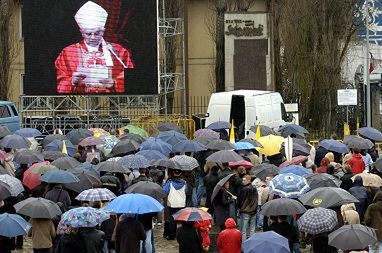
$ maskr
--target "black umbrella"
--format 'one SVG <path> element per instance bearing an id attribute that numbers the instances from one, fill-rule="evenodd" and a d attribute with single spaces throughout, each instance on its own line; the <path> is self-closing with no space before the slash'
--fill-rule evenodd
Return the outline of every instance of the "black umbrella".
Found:
<path id="1" fill-rule="evenodd" d="M 218 140 L 212 140 L 205 146 L 209 149 L 214 150 L 234 150 L 235 148 L 235 146 L 229 142 L 224 140 L 220 140 L 220 139 Z"/>
<path id="2" fill-rule="evenodd" d="M 131 133 L 126 133 L 119 137 L 120 140 L 124 140 L 128 139 L 129 140 L 133 140 L 139 143 L 140 144 L 146 140 L 141 136 L 137 134 Z"/>
<path id="3" fill-rule="evenodd" d="M 226 176 L 217 183 L 213 190 L 211 197 L 211 204 L 215 198 L 216 197 L 218 193 L 227 181 L 229 181 L 231 177 L 232 177 L 236 174 L 235 173 L 231 173 L 233 174 L 230 174 Z"/>
<path id="4" fill-rule="evenodd" d="M 40 152 L 31 150 L 21 150 L 16 152 L 14 157 L 14 161 L 20 164 L 30 164 L 44 161 L 44 157 Z"/>
<path id="5" fill-rule="evenodd" d="M 280 198 L 278 199 L 270 200 L 261 207 L 260 213 L 264 215 L 269 216 L 291 215 L 305 213 L 306 209 L 301 203 L 296 200 L 287 198 Z"/>
<path id="6" fill-rule="evenodd" d="M 42 198 L 35 198 L 31 197 L 18 203 L 14 206 L 17 213 L 22 214 L 28 216 L 32 218 L 40 218 L 51 219 L 59 215 L 62 213 L 58 205 L 52 201 Z"/>
<path id="7" fill-rule="evenodd" d="M 376 129 L 371 127 L 363 127 L 358 129 L 358 133 L 362 136 L 363 136 L 369 139 L 377 142 L 381 142 L 382 140 L 382 133 Z"/>
<path id="8" fill-rule="evenodd" d="M 345 225 L 336 230 L 329 234 L 328 239 L 328 244 L 342 250 L 346 251 L 355 250 L 365 249 L 368 245 L 373 244 L 377 241 L 376 229 L 372 228 L 359 224 L 352 224 L 350 225 Z"/>
<path id="9" fill-rule="evenodd" d="M 69 157 L 62 157 L 55 160 L 50 164 L 62 170 L 65 170 L 69 169 L 74 168 L 80 165 L 81 163 L 77 161 L 77 160 L 73 158 L 68 156 Z"/>
<path id="10" fill-rule="evenodd" d="M 127 139 L 128 140 L 122 140 L 117 143 L 112 149 L 111 154 L 115 155 L 113 156 L 120 155 L 127 154 L 127 153 L 138 150 L 140 146 L 141 145 L 137 142 L 136 141 Z"/>
<path id="11" fill-rule="evenodd" d="M 304 127 L 294 124 L 287 124 L 285 125 L 280 127 L 278 130 L 284 137 L 289 136 L 293 134 L 305 134 L 309 133 Z"/>
<path id="12" fill-rule="evenodd" d="M 235 152 L 231 150 L 221 150 L 212 154 L 205 159 L 210 162 L 223 163 L 234 162 L 238 161 L 243 160 L 243 158 Z"/>
<path id="13" fill-rule="evenodd" d="M 311 147 L 307 148 L 306 146 L 293 142 L 292 153 L 292 155 L 293 157 L 298 156 L 306 156 L 310 155 L 310 151 Z M 281 146 L 280 153 L 285 154 L 285 144 L 284 142 Z"/>
<path id="14" fill-rule="evenodd" d="M 87 137 L 93 136 L 93 132 L 87 129 L 83 129 L 79 128 L 81 129 L 75 129 L 70 131 L 66 136 L 74 145 L 78 145 L 79 142 Z"/>
<path id="15" fill-rule="evenodd" d="M 11 196 L 12 195 L 11 190 L 9 185 L 1 181 L 0 182 L 0 201 L 5 199 Z"/>
<path id="16" fill-rule="evenodd" d="M 0 126 L 0 138 L 2 138 L 6 136 L 11 134 L 11 132 L 8 128 L 8 127 L 1 125 Z"/>
<path id="17" fill-rule="evenodd" d="M 63 153 L 59 151 L 45 151 L 41 154 L 44 156 L 44 160 L 51 161 L 53 161 L 59 158 L 64 157 L 68 157 L 68 155 Z"/>
<path id="18" fill-rule="evenodd" d="M 69 141 L 69 140 L 65 135 L 55 134 L 50 134 L 52 135 L 48 135 L 43 139 L 42 144 L 44 147 L 50 143 L 54 140 L 60 140 L 60 141 L 64 140 Z"/>
<path id="19" fill-rule="evenodd" d="M 249 173 L 252 175 L 256 175 L 255 176 L 263 181 L 265 181 L 265 180 L 268 175 L 272 175 L 274 176 L 278 174 L 279 174 L 279 168 L 276 166 L 272 164 L 268 164 L 265 163 L 261 164 L 252 168 L 251 169 Z"/>
<path id="20" fill-rule="evenodd" d="M 151 162 L 151 165 L 154 166 L 168 168 L 172 169 L 176 169 L 181 170 L 182 168 L 180 164 L 175 161 L 168 159 L 161 159 L 159 160 L 155 160 Z"/>
<path id="21" fill-rule="evenodd" d="M 205 146 L 209 143 L 214 140 L 217 140 L 213 138 L 198 137 L 193 140 L 196 141 L 204 145 Z"/>
<path id="22" fill-rule="evenodd" d="M 260 135 L 262 136 L 273 135 L 277 135 L 277 134 L 273 129 L 269 127 L 264 125 L 260 125 Z M 254 132 L 255 134 L 257 131 L 257 127 L 259 126 L 255 125 L 250 127 L 250 131 Z"/>
<path id="23" fill-rule="evenodd" d="M 159 122 L 157 125 L 157 129 L 162 132 L 163 131 L 168 131 L 172 130 L 176 131 L 180 133 L 182 133 L 182 130 L 181 129 L 177 124 L 169 122 Z"/>
<path id="24" fill-rule="evenodd" d="M 3 139 L 0 140 L 0 146 L 6 148 L 16 148 L 14 149 L 29 148 L 31 144 L 31 143 L 29 140 L 24 137 L 17 135 L 13 134 L 5 136 Z"/>
<path id="25" fill-rule="evenodd" d="M 308 192 L 298 199 L 305 205 L 312 207 L 321 207 L 326 208 L 337 207 L 349 203 L 357 203 L 359 202 L 355 197 L 345 190 L 340 188 L 330 187 L 320 187 Z"/>
<path id="26" fill-rule="evenodd" d="M 303 176 L 306 178 L 306 179 L 311 190 L 321 187 L 339 187 L 338 182 L 341 183 L 341 181 L 337 179 L 333 176 L 325 173 L 320 173 L 322 174 L 308 174 Z"/>
<path id="27" fill-rule="evenodd" d="M 152 197 L 158 200 L 160 200 L 166 197 L 168 195 L 167 194 L 159 184 L 147 181 L 142 181 L 134 184 L 130 186 L 126 189 L 125 193 L 139 193 L 147 195 Z"/>
<path id="28" fill-rule="evenodd" d="M 231 123 L 224 121 L 216 121 L 218 122 L 214 122 L 210 124 L 206 127 L 208 129 L 215 130 L 230 129 L 231 127 Z"/>
<path id="29" fill-rule="evenodd" d="M 78 193 L 88 189 L 99 187 L 101 186 L 101 182 L 98 176 L 97 176 L 93 173 L 87 170 L 83 169 L 79 167 L 75 167 L 77 168 L 67 170 L 72 173 L 79 178 L 80 181 L 77 183 L 72 183 L 64 185 L 69 189 Z"/>
<path id="30" fill-rule="evenodd" d="M 344 142 L 348 147 L 349 148 L 369 149 L 371 149 L 374 145 L 370 140 L 357 136 L 345 136 L 344 138 Z"/>
<path id="31" fill-rule="evenodd" d="M 114 173 L 123 173 L 130 174 L 131 172 L 131 170 L 121 164 L 117 162 L 111 161 L 105 161 L 100 163 L 94 167 L 97 171 L 100 171 Z"/>

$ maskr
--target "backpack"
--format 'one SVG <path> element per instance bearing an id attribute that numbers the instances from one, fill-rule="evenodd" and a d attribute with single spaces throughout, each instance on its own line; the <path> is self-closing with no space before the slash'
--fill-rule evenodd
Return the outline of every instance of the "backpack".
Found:
<path id="1" fill-rule="evenodd" d="M 172 184 L 171 182 L 170 185 L 170 189 L 167 200 L 167 205 L 172 208 L 184 208 L 186 205 L 186 196 L 185 189 L 186 185 L 182 186 L 180 189 L 176 190 Z"/>

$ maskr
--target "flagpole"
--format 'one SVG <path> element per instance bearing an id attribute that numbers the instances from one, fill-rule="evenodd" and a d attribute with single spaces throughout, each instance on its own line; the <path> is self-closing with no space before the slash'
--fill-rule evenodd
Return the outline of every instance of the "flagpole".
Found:
<path id="1" fill-rule="evenodd" d="M 365 19 L 366 39 L 366 64 L 365 68 L 366 92 L 366 109 L 367 127 L 371 127 L 371 99 L 370 80 L 370 65 L 369 50 L 370 52 L 369 45 L 369 31 L 368 27 L 369 21 L 368 2 L 368 0 L 366 0 L 366 14 Z"/>

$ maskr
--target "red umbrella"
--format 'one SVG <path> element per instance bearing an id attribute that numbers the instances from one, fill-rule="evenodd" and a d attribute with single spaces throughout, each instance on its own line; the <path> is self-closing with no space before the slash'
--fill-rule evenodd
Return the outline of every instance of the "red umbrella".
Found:
<path id="1" fill-rule="evenodd" d="M 212 220 L 212 216 L 207 212 L 197 208 L 191 207 L 186 207 L 188 208 L 184 208 L 175 213 L 173 216 L 176 221 L 197 221 L 208 220 Z"/>
<path id="2" fill-rule="evenodd" d="M 23 184 L 29 188 L 30 189 L 32 189 L 41 184 L 40 178 L 41 174 L 33 174 L 32 171 L 37 167 L 41 165 L 47 165 L 50 163 L 46 161 L 43 162 L 41 162 L 33 164 L 30 168 L 25 171 L 23 175 Z"/>
<path id="3" fill-rule="evenodd" d="M 234 162 L 229 162 L 229 167 L 235 167 L 242 166 L 247 169 L 254 167 L 252 163 L 245 160 L 242 160 Z"/>
<path id="4" fill-rule="evenodd" d="M 279 168 L 283 168 L 288 166 L 291 165 L 298 165 L 309 159 L 307 158 L 309 157 L 305 156 L 300 155 L 300 156 L 293 157 L 290 162 L 286 161 L 279 165 Z"/>

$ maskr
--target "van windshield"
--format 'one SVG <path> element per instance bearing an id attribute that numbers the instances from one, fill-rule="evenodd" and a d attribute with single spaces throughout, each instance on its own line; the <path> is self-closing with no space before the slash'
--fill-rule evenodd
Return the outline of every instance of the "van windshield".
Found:
<path id="1" fill-rule="evenodd" d="M 281 108 L 282 120 L 284 120 L 286 122 L 288 121 L 288 117 L 285 107 L 284 103 L 280 103 Z"/>

